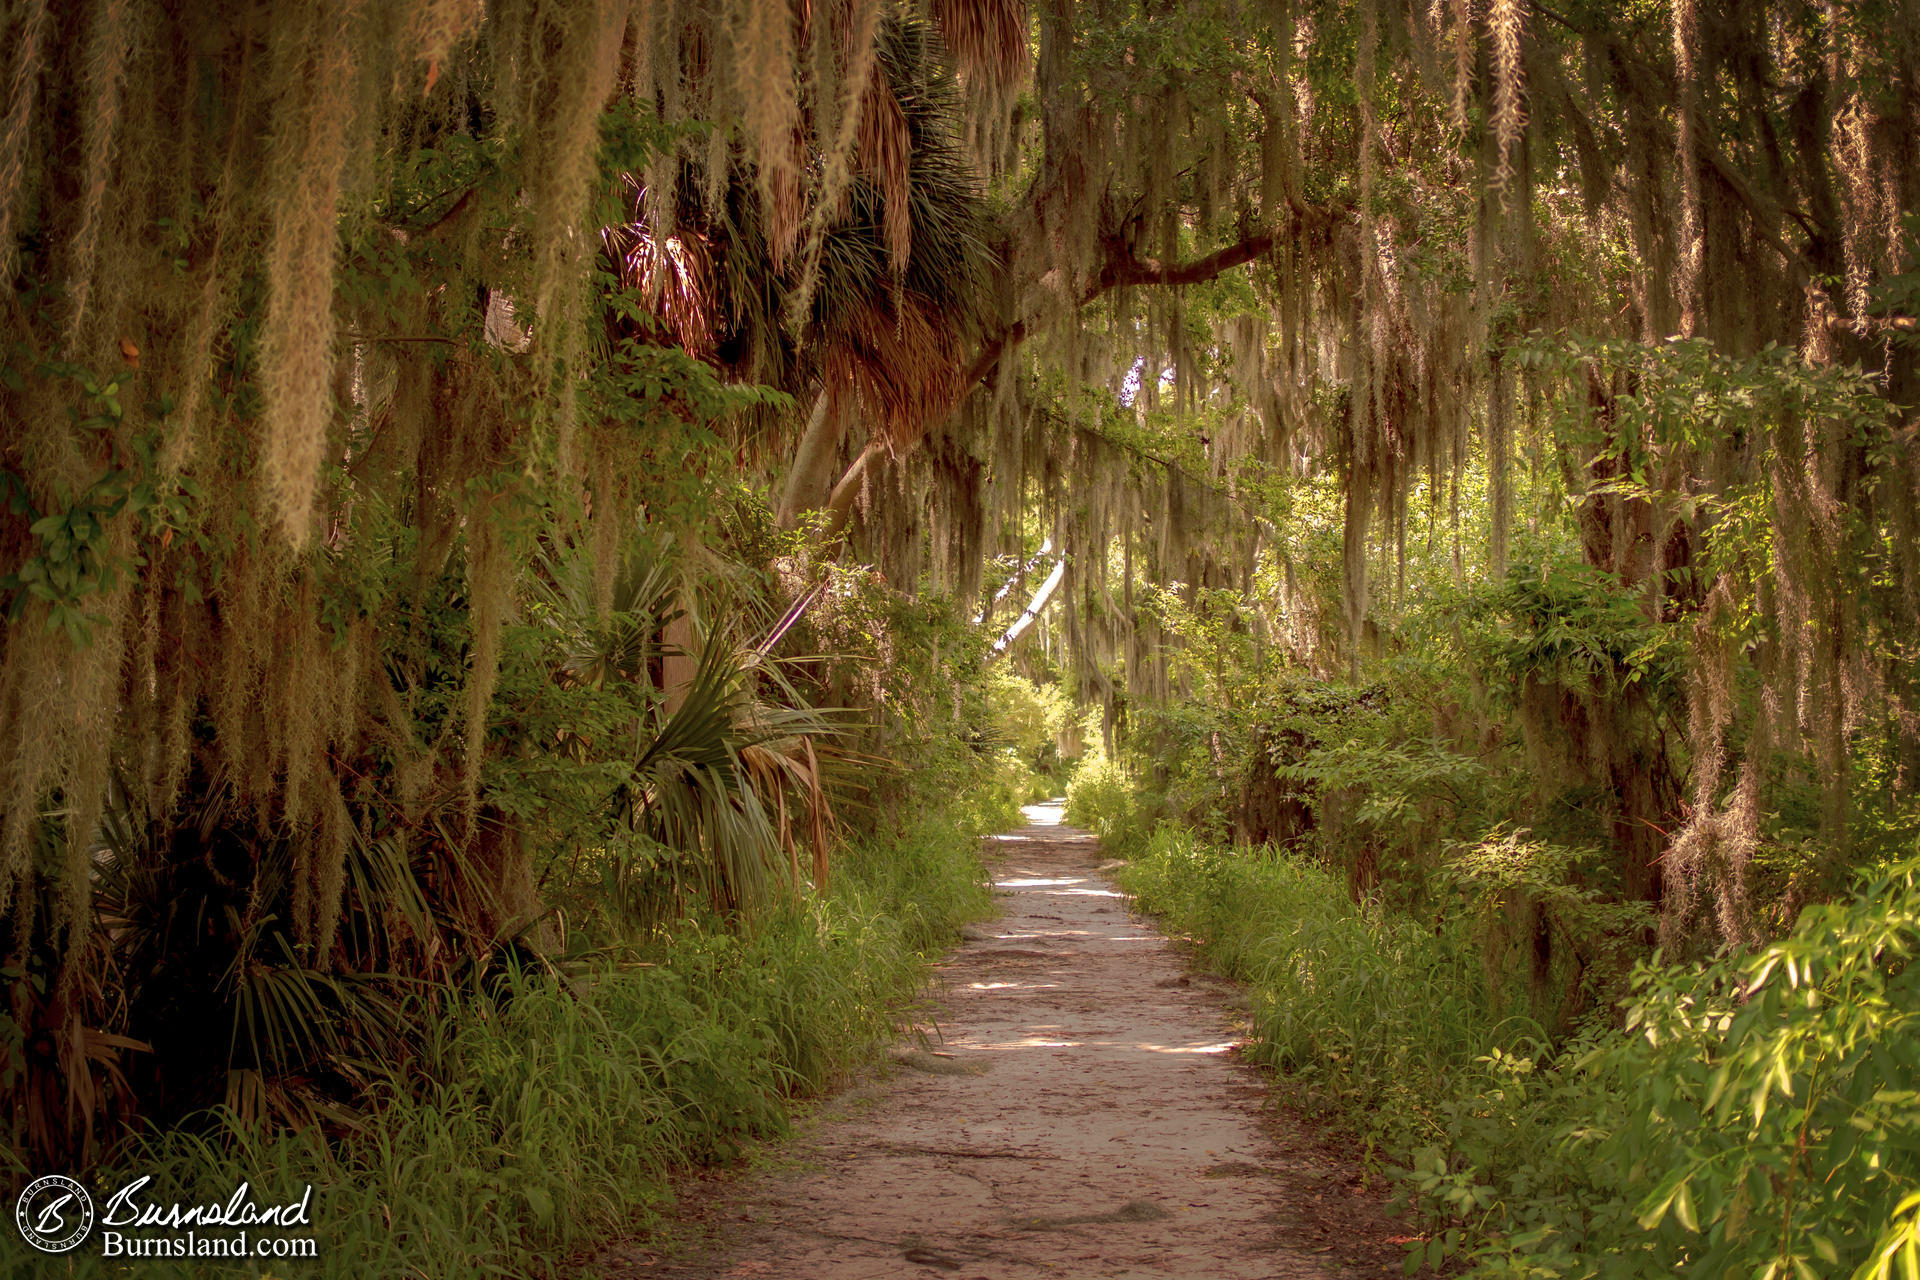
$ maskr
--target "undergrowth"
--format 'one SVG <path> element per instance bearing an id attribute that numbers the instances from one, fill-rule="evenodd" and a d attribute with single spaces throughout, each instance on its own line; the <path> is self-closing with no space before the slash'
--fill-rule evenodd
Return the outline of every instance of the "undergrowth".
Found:
<path id="1" fill-rule="evenodd" d="M 1208 844 L 1188 832 L 1163 826 L 1121 876 L 1140 904 L 1195 939 L 1215 968 L 1252 986 L 1253 1056 L 1365 1136 L 1371 1156 L 1399 1172 L 1405 1197 L 1429 1230 L 1409 1251 L 1408 1272 L 1454 1259 L 1481 1277 L 1793 1277 L 1911 1275 L 1918 1201 L 1901 1201 L 1920 1185 L 1920 978 L 1907 962 L 1920 940 L 1920 860 L 1862 881 L 1848 900 L 1809 908 L 1781 942 L 1700 968 L 1640 963 L 1624 1002 L 1558 1039 L 1501 1005 L 1470 937 L 1351 900 L 1343 880 L 1299 859 Z"/>
<path id="2" fill-rule="evenodd" d="M 142 1278 L 218 1274 L 339 1277 L 456 1277 L 557 1275 L 596 1244 L 647 1228 L 665 1201 L 673 1169 L 735 1158 L 749 1142 L 786 1132 L 794 1100 L 826 1090 L 890 1037 L 924 977 L 925 962 L 989 907 L 976 841 L 980 815 L 923 820 L 899 836 L 850 849 L 836 861 L 830 894 L 771 907 L 743 928 L 692 920 L 631 953 L 563 971 L 545 967 L 510 969 L 484 993 L 448 1008 L 431 1029 L 425 1061 L 401 1071 L 364 1063 L 380 1101 L 330 1142 L 291 1132 L 264 1138 L 238 1122 L 161 1134 L 94 1180 L 95 1198 L 145 1173 L 155 1182 L 141 1197 L 151 1203 L 226 1201 L 241 1180 L 251 1182 L 260 1203 L 296 1198 L 312 1183 L 317 1262 L 236 1264 L 221 1272 L 189 1260 L 133 1262 Z M 107 1276 L 127 1268 L 91 1248 L 67 1259 L 15 1257 L 12 1274 Z"/>
<path id="3" fill-rule="evenodd" d="M 1122 764 L 1096 748 L 1089 751 L 1070 776 L 1066 790 L 1065 818 L 1068 823 L 1089 830 L 1099 837 L 1104 849 L 1114 857 L 1128 857 L 1143 846 L 1150 824 L 1137 788 Z"/>

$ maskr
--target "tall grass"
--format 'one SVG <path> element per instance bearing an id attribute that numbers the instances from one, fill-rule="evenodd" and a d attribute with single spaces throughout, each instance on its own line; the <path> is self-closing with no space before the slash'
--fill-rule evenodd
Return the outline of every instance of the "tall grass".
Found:
<path id="1" fill-rule="evenodd" d="M 1120 762 L 1109 757 L 1097 746 L 1090 748 L 1070 776 L 1066 790 L 1065 818 L 1070 824 L 1092 831 L 1101 841 L 1103 848 L 1114 857 L 1130 857 L 1143 847 L 1152 824 L 1152 815 L 1136 784 Z"/>
<path id="2" fill-rule="evenodd" d="M 893 1034 L 903 1006 L 919 988 L 928 958 L 989 907 L 972 823 L 926 819 L 899 838 L 851 850 L 837 862 L 831 894 L 772 908 L 743 929 L 689 921 L 628 959 L 565 976 L 546 968 L 510 971 L 493 988 L 456 1006 L 435 1024 L 425 1061 L 401 1071 L 363 1063 L 379 1102 L 331 1141 L 292 1133 L 259 1140 L 234 1122 L 207 1131 L 162 1133 L 94 1181 L 98 1193 L 151 1173 L 153 1202 L 225 1200 L 244 1178 L 264 1204 L 313 1184 L 317 1262 L 212 1265 L 190 1260 L 104 1260 L 95 1241 L 64 1260 L 30 1255 L 9 1229 L 11 1274 L 163 1277 L 217 1274 L 340 1277 L 501 1277 L 566 1274 L 572 1258 L 613 1237 L 646 1229 L 663 1205 L 672 1169 L 733 1158 L 749 1141 L 785 1132 L 794 1099 L 826 1090 Z"/>
<path id="3" fill-rule="evenodd" d="M 1262 850 L 1254 853 L 1213 845 L 1178 827 L 1161 826 L 1119 878 L 1138 903 L 1199 943 L 1210 964 L 1223 974 L 1250 984 L 1255 1038 L 1249 1056 L 1292 1078 L 1329 1105 L 1376 1116 L 1374 1137 L 1387 1149 L 1405 1152 L 1431 1138 L 1443 1123 L 1437 1103 L 1477 1071 L 1476 1061 L 1496 1048 L 1536 1044 L 1540 1030 L 1528 1021 L 1504 1016 L 1466 938 L 1433 931 L 1403 917 L 1351 902 L 1342 881 L 1318 867 Z"/>
<path id="4" fill-rule="evenodd" d="M 1790 935 L 1758 951 L 1700 967 L 1641 963 L 1628 1000 L 1560 1041 L 1501 1005 L 1471 941 L 1455 926 L 1436 929 L 1349 898 L 1343 879 L 1271 851 L 1221 848 L 1163 826 L 1120 877 L 1142 906 L 1194 938 L 1212 965 L 1252 986 L 1252 1055 L 1322 1101 L 1400 1176 L 1405 1197 L 1429 1230 L 1409 1251 L 1409 1270 L 1465 1257 L 1477 1277 L 1645 1280 L 1668 1276 L 1878 1280 L 1916 1274 L 1905 1241 L 1920 1241 L 1920 1198 L 1895 1207 L 1920 1186 L 1920 971 L 1908 963 L 1920 947 L 1920 858 L 1863 881 L 1850 899 L 1807 909 Z"/>

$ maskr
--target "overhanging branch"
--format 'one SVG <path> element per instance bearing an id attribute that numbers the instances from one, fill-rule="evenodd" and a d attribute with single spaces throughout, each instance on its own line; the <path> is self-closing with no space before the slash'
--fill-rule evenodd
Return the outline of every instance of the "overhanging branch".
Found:
<path id="1" fill-rule="evenodd" d="M 1076 307 L 1083 307 L 1115 288 L 1146 285 L 1180 286 L 1203 283 L 1262 256 L 1271 250 L 1282 233 L 1276 228 L 1267 228 L 1192 261 L 1168 263 L 1156 258 L 1141 258 L 1117 238 L 1108 238 L 1106 262 L 1075 303 Z M 984 341 L 964 376 L 962 398 L 985 379 L 1008 349 L 1017 346 L 1030 333 L 1031 321 L 1024 318 L 1011 322 Z"/>
<path id="2" fill-rule="evenodd" d="M 1063 554 L 1048 577 L 1039 587 L 1027 608 L 1000 637 L 994 644 L 988 656 L 989 662 L 1004 654 L 1031 626 L 1044 610 L 1063 581 L 1068 558 Z"/>

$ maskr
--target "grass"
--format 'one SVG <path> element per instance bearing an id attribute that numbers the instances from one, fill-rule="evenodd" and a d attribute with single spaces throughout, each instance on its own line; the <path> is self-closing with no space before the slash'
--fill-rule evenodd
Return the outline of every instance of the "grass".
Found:
<path id="1" fill-rule="evenodd" d="M 1120 874 L 1121 885 L 1146 909 L 1195 939 L 1216 971 L 1249 984 L 1256 1039 L 1248 1053 L 1347 1114 L 1374 1114 L 1374 1137 L 1389 1150 L 1407 1151 L 1434 1137 L 1442 1122 L 1433 1101 L 1457 1090 L 1460 1077 L 1477 1073 L 1476 1061 L 1495 1048 L 1535 1043 L 1545 1038 L 1532 1022 L 1504 1016 L 1465 940 L 1436 933 L 1410 920 L 1352 903 L 1337 877 L 1299 860 L 1216 847 L 1172 827 L 1161 827 Z"/>
<path id="2" fill-rule="evenodd" d="M 575 1260 L 606 1241 L 646 1230 L 666 1204 L 669 1173 L 679 1167 L 735 1160 L 752 1141 L 786 1133 L 795 1101 L 825 1091 L 892 1038 L 904 1007 L 921 987 L 928 960 L 990 906 L 971 824 L 930 818 L 893 840 L 850 850 L 836 862 L 833 889 L 822 898 L 780 906 L 738 932 L 691 920 L 635 961 L 566 978 L 544 971 L 512 972 L 493 994 L 470 1000 L 435 1026 L 424 1066 L 376 1077 L 378 1101 L 346 1139 L 328 1143 L 294 1133 L 261 1138 L 229 1122 L 206 1131 L 161 1133 L 94 1180 L 95 1198 L 143 1173 L 155 1176 L 150 1202 L 225 1200 L 244 1178 L 262 1203 L 295 1198 L 311 1183 L 316 1261 L 219 1264 L 182 1260 L 119 1262 L 101 1257 L 99 1230 L 80 1252 L 57 1260 L 28 1253 L 10 1229 L 10 1274 L 96 1276 L 518 1277 L 572 1273 Z"/>
<path id="3" fill-rule="evenodd" d="M 1532 1021 L 1509 1012 L 1476 949 L 1455 923 L 1437 929 L 1348 898 L 1342 879 L 1275 851 L 1212 847 L 1189 832 L 1162 826 L 1120 876 L 1139 904 L 1194 939 L 1214 968 L 1251 986 L 1253 1056 L 1329 1108 L 1395 1171 L 1427 1234 L 1409 1248 L 1409 1271 L 1467 1261 L 1479 1280 L 1650 1280 L 1666 1276 L 1886 1280 L 1920 1230 L 1920 1187 L 1920 1040 L 1920 972 L 1906 959 L 1920 949 L 1920 858 L 1863 879 L 1850 898 L 1806 909 L 1789 935 L 1754 952 L 1695 967 L 1643 962 L 1621 1004 L 1557 1043 Z"/>

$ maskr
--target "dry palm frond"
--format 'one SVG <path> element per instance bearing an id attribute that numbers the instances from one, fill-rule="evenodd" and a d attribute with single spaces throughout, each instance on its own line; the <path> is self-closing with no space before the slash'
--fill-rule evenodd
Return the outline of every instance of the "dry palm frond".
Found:
<path id="1" fill-rule="evenodd" d="M 961 76 L 983 80 L 998 93 L 1007 93 L 1025 77 L 1030 56 L 1027 11 L 1021 0 L 933 0 L 931 11 L 946 46 L 954 54 Z"/>
<path id="2" fill-rule="evenodd" d="M 961 389 L 956 337 L 949 325 L 911 296 L 903 297 L 897 310 L 875 303 L 854 316 L 843 339 L 827 353 L 829 376 L 852 385 L 866 406 L 877 431 L 896 449 L 909 447 L 952 408 Z"/>
<path id="3" fill-rule="evenodd" d="M 857 157 L 860 171 L 880 185 L 884 215 L 884 231 L 891 271 L 897 276 L 904 273 L 912 245 L 912 224 L 910 190 L 913 141 L 905 114 L 881 66 L 876 66 L 865 93 L 866 102 L 859 117 Z"/>
<path id="4" fill-rule="evenodd" d="M 607 231 L 606 235 L 621 261 L 623 275 L 648 301 L 667 339 L 697 358 L 710 359 L 714 355 L 721 317 L 713 248 L 708 238 L 686 225 L 665 236 L 652 235 L 643 222 Z M 643 209 L 647 199 L 642 188 L 636 202 Z"/>

